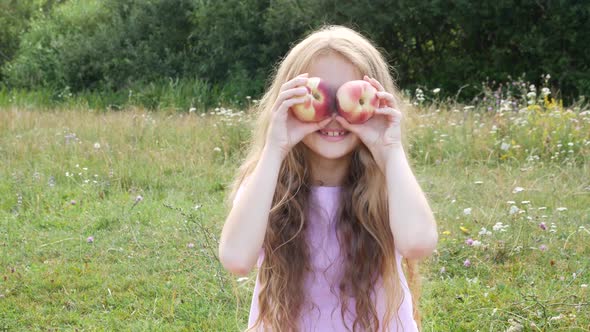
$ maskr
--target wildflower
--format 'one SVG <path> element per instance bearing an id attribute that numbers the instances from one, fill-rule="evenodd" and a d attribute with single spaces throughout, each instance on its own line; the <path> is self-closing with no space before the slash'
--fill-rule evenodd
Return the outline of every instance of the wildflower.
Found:
<path id="1" fill-rule="evenodd" d="M 502 142 L 501 146 L 501 150 L 507 151 L 510 147 L 511 145 L 507 143 L 503 142 Z"/>
<path id="2" fill-rule="evenodd" d="M 568 209 L 565 207 L 558 207 L 556 210 L 559 212 L 565 211 Z"/>
<path id="3" fill-rule="evenodd" d="M 586 288 L 589 286 L 586 284 L 581 284 L 581 288 L 587 289 Z"/>
<path id="4" fill-rule="evenodd" d="M 511 215 L 516 213 L 519 212 L 520 209 L 515 205 L 514 205 L 510 207 L 509 214 Z"/>
<path id="5" fill-rule="evenodd" d="M 515 187 L 512 192 L 513 193 L 518 193 L 524 191 L 525 189 L 521 187 Z"/>
<path id="6" fill-rule="evenodd" d="M 465 242 L 467 245 L 472 246 L 474 241 L 473 240 L 472 238 L 468 238 Z"/>
<path id="7" fill-rule="evenodd" d="M 434 94 L 438 94 L 439 93 L 441 89 L 439 88 L 435 88 L 433 91 Z"/>
<path id="8" fill-rule="evenodd" d="M 472 242 L 472 246 L 477 248 L 482 246 L 482 244 L 479 240 L 475 240 Z"/>
<path id="9" fill-rule="evenodd" d="M 474 184 L 479 185 L 483 184 L 483 181 L 475 181 Z"/>
<path id="10" fill-rule="evenodd" d="M 219 152 L 222 150 L 218 147 L 216 147 L 212 150 L 215 152 Z"/>
<path id="11" fill-rule="evenodd" d="M 493 226 L 493 230 L 496 231 L 505 232 L 509 225 L 503 225 L 503 223 L 502 222 L 498 222 Z"/>
<path id="12" fill-rule="evenodd" d="M 76 205 L 76 201 L 75 200 L 71 200 L 70 203 L 72 205 Z"/>
<path id="13" fill-rule="evenodd" d="M 55 185 L 55 178 L 52 176 L 50 176 L 48 180 L 48 186 L 50 187 L 54 187 Z"/>
<path id="14" fill-rule="evenodd" d="M 544 251 L 545 251 L 549 248 L 545 245 L 543 244 L 539 246 L 539 250 Z"/>
<path id="15" fill-rule="evenodd" d="M 187 246 L 189 248 L 194 248 L 194 243 L 190 242 L 192 243 L 188 243 Z"/>
<path id="16" fill-rule="evenodd" d="M 443 267 L 441 267 L 440 272 L 442 274 L 446 273 L 446 269 L 443 265 Z"/>
<path id="17" fill-rule="evenodd" d="M 465 227 L 461 226 L 459 227 L 461 231 L 465 234 L 469 234 L 469 230 Z"/>
<path id="18" fill-rule="evenodd" d="M 87 239 L 87 243 L 92 243 L 94 242 L 94 238 L 93 236 L 89 236 Z"/>
<path id="19" fill-rule="evenodd" d="M 466 259 L 463 264 L 465 268 L 466 267 L 470 267 L 471 265 L 471 263 L 469 259 Z"/>
<path id="20" fill-rule="evenodd" d="M 189 113 L 193 113 L 197 110 L 196 109 L 195 107 L 191 107 L 189 110 Z"/>
<path id="21" fill-rule="evenodd" d="M 491 235 L 492 233 L 492 232 L 487 230 L 487 229 L 482 227 L 482 228 L 479 233 L 479 235 Z"/>
<path id="22" fill-rule="evenodd" d="M 94 142 L 94 149 L 98 150 L 98 148 L 99 150 L 101 146 L 100 143 L 96 142 L 95 144 Z"/>
<path id="23" fill-rule="evenodd" d="M 464 215 L 470 215 L 472 210 L 471 208 L 467 208 L 463 210 Z"/>
<path id="24" fill-rule="evenodd" d="M 547 226 L 546 226 L 545 222 L 541 222 L 539 225 L 539 227 L 543 230 L 547 230 Z"/>
<path id="25" fill-rule="evenodd" d="M 135 199 L 135 204 L 136 204 L 142 201 L 143 199 L 144 198 L 140 195 L 138 195 Z"/>

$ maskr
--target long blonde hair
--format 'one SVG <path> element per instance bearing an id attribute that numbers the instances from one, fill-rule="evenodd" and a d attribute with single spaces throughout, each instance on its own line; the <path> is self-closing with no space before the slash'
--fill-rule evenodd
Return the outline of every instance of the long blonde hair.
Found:
<path id="1" fill-rule="evenodd" d="M 356 315 L 352 329 L 373 330 L 386 329 L 392 318 L 399 320 L 397 312 L 403 300 L 403 294 L 397 269 L 394 243 L 389 221 L 387 190 L 385 179 L 367 148 L 361 143 L 353 153 L 348 175 L 342 186 L 338 215 L 336 224 L 342 257 L 344 257 L 343 276 L 339 286 L 343 320 L 347 310 L 348 298 L 353 297 L 356 303 Z M 259 316 L 254 326 L 262 325 L 277 331 L 298 331 L 298 318 L 303 307 L 305 296 L 303 289 L 305 273 L 311 271 L 308 248 L 304 234 L 307 227 L 306 213 L 311 203 L 309 199 L 311 179 L 307 147 L 300 141 L 282 161 L 263 245 L 265 258 L 259 270 L 260 290 L 259 299 Z M 248 154 L 232 184 L 226 203 L 230 205 L 243 180 L 251 174 L 260 159 L 269 128 L 273 105 L 279 93 L 281 85 L 307 70 L 315 57 L 332 52 L 344 56 L 363 73 L 378 80 L 396 99 L 397 108 L 402 111 L 403 105 L 397 88 L 390 74 L 390 68 L 382 55 L 370 41 L 352 29 L 340 26 L 325 26 L 309 34 L 292 48 L 279 65 L 272 83 L 253 111 L 258 118 Z M 420 323 L 417 305 L 419 291 L 417 262 L 405 260 L 405 265 L 414 303 L 414 318 Z M 370 295 L 378 276 L 382 276 L 387 301 L 385 317 L 377 317 L 377 312 Z"/>

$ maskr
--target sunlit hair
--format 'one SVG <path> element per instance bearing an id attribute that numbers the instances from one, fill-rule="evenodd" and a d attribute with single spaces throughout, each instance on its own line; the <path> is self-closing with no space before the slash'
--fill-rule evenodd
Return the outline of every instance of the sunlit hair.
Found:
<path id="1" fill-rule="evenodd" d="M 399 322 L 398 311 L 403 299 L 403 294 L 397 268 L 394 240 L 390 229 L 386 181 L 368 149 L 361 143 L 353 153 L 348 175 L 342 185 L 339 210 L 336 224 L 343 262 L 343 276 L 338 290 L 342 305 L 341 315 L 343 320 L 347 312 L 350 297 L 354 297 L 356 314 L 351 331 L 376 331 L 386 330 L 389 321 Z M 307 147 L 301 141 L 287 155 L 281 165 L 263 246 L 265 257 L 259 271 L 260 290 L 259 299 L 259 316 L 253 328 L 262 326 L 273 331 L 299 331 L 298 322 L 305 301 L 304 282 L 305 274 L 311 271 L 310 252 L 304 235 L 307 228 L 306 212 L 310 207 L 311 178 Z M 307 71 L 316 57 L 330 53 L 342 55 L 358 68 L 361 73 L 377 79 L 396 99 L 396 108 L 403 113 L 403 102 L 390 74 L 390 68 L 382 55 L 371 42 L 352 29 L 339 26 L 325 26 L 309 35 L 292 48 L 279 65 L 272 83 L 253 111 L 258 116 L 249 152 L 232 185 L 227 204 L 233 200 L 240 184 L 252 173 L 260 159 L 267 136 L 274 102 L 278 96 L 282 84 Z M 420 325 L 417 302 L 419 295 L 417 262 L 405 260 L 404 265 L 406 269 L 414 303 L 414 317 Z M 382 279 L 387 303 L 384 317 L 378 317 L 370 292 L 380 275 Z"/>

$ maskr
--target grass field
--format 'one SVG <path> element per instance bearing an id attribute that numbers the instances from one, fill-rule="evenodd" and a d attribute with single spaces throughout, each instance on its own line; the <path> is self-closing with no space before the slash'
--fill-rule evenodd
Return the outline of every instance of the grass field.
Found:
<path id="1" fill-rule="evenodd" d="M 245 140 L 250 136 L 249 114 L 222 108 L 206 113 L 150 112 L 132 107 L 116 113 L 79 109 L 30 111 L 19 108 L 3 108 L 0 114 L 0 331 L 112 331 L 236 331 L 245 329 L 256 271 L 244 280 L 225 273 L 216 259 L 217 242 L 227 209 L 224 200 L 227 184 L 243 156 Z M 407 150 L 416 175 L 431 204 L 439 225 L 440 239 L 436 253 L 422 264 L 423 287 L 421 303 L 424 331 L 590 331 L 590 112 L 580 105 L 572 110 L 548 104 L 511 112 L 488 112 L 484 109 L 433 104 L 407 112 L 404 124 L 407 135 Z"/>

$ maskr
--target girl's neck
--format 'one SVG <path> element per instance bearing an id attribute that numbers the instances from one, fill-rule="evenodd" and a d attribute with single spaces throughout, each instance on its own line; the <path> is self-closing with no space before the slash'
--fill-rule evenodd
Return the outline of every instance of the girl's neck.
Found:
<path id="1" fill-rule="evenodd" d="M 326 159 L 319 156 L 314 156 L 311 161 L 312 186 L 321 187 L 341 187 L 348 172 L 350 162 L 350 158 L 332 159 Z"/>

